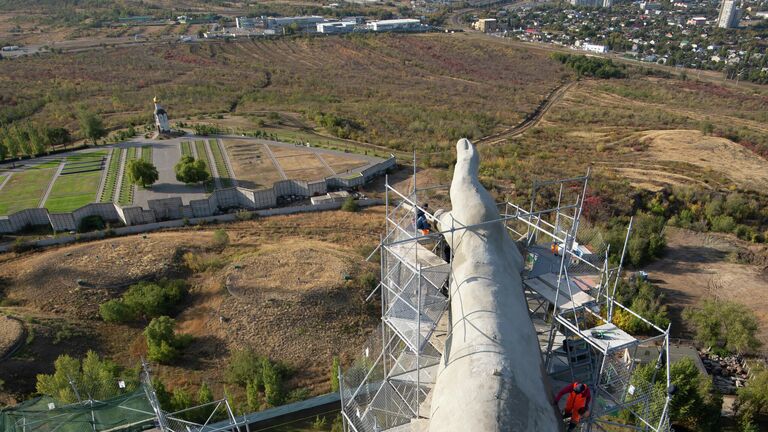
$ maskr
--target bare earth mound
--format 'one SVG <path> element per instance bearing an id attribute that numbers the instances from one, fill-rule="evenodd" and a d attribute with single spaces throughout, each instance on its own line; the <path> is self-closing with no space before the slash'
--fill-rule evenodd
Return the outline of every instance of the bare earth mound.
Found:
<path id="1" fill-rule="evenodd" d="M 8 298 L 27 307 L 50 313 L 62 313 L 81 318 L 96 318 L 99 304 L 112 298 L 130 284 L 148 278 L 160 277 L 168 271 L 177 251 L 176 246 L 182 243 L 182 239 L 162 233 L 111 239 L 54 249 L 26 256 L 21 259 L 9 259 L 13 256 L 6 254 L 4 262 L 0 262 L 0 276 L 11 282 L 13 288 L 7 291 Z M 185 244 L 193 244 L 207 240 L 210 234 L 183 239 Z"/>
<path id="2" fill-rule="evenodd" d="M 653 131 L 643 134 L 641 141 L 649 145 L 648 152 L 653 158 L 663 161 L 671 161 L 688 163 L 709 170 L 717 172 L 743 187 L 764 191 L 768 186 L 768 162 L 744 147 L 727 139 L 703 135 L 700 131 L 692 130 L 665 130 L 663 131 Z"/>
<path id="3" fill-rule="evenodd" d="M 360 257 L 341 250 L 338 246 L 331 243 L 302 239 L 290 239 L 279 243 L 262 246 L 254 253 L 244 256 L 236 261 L 227 275 L 227 288 L 232 295 L 245 299 L 261 299 L 294 298 L 300 293 L 340 284 L 345 276 L 349 274 L 355 266 L 359 266 Z"/>
<path id="4" fill-rule="evenodd" d="M 6 316 L 0 316 L 0 358 L 4 358 L 23 336 L 23 328 L 21 323 L 14 319 L 12 319 Z"/>

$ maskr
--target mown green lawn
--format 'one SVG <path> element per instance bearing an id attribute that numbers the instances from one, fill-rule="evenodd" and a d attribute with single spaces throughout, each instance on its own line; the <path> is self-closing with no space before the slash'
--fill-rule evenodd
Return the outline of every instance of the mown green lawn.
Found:
<path id="1" fill-rule="evenodd" d="M 7 215 L 25 209 L 38 207 L 39 202 L 44 194 L 56 170 L 55 168 L 38 168 L 20 172 L 14 173 L 9 181 L 0 191 L 0 214 Z"/>
<path id="2" fill-rule="evenodd" d="M 56 180 L 52 190 L 44 206 L 52 213 L 66 212 L 74 210 L 85 205 L 96 201 L 102 173 L 102 171 L 95 171 L 91 172 L 65 175 L 60 175 Z"/>

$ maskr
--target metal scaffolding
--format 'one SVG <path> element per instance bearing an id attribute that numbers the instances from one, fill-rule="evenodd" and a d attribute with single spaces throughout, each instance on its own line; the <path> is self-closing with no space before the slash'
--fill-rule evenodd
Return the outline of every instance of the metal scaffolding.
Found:
<path id="1" fill-rule="evenodd" d="M 420 201 L 414 171 L 413 188 L 403 194 L 386 181 L 386 228 L 378 249 L 381 255 L 381 281 L 374 293 L 381 297 L 381 325 L 365 345 L 357 362 L 339 375 L 342 412 L 346 431 L 363 432 L 408 429 L 411 422 L 428 421 L 431 391 L 449 327 L 447 290 L 451 280 L 453 247 L 447 244 L 444 235 L 492 223 L 502 223 L 524 252 L 523 287 L 531 318 L 539 338 L 542 359 L 553 388 L 576 381 L 587 383 L 592 390 L 591 414 L 579 426 L 585 431 L 622 428 L 658 432 L 669 431 L 668 411 L 670 379 L 668 358 L 669 328 L 662 329 L 615 300 L 632 225 L 631 220 L 618 264 L 611 266 L 608 247 L 595 229 L 580 227 L 589 178 L 589 171 L 585 176 L 534 183 L 530 203 L 525 207 L 509 202 L 498 203 L 500 219 L 471 226 L 456 225 L 424 234 L 416 226 L 417 213 L 425 213 L 428 219 L 435 219 Z M 634 379 L 637 349 L 657 350 L 656 365 L 651 382 Z M 654 334 L 643 337 L 630 335 L 613 323 L 616 313 L 630 315 L 643 321 Z"/>

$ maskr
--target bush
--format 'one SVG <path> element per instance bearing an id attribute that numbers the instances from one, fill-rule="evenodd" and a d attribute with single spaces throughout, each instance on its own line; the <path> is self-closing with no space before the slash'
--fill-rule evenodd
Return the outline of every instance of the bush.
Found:
<path id="1" fill-rule="evenodd" d="M 80 232 L 88 232 L 93 231 L 100 230 L 104 229 L 106 225 L 104 220 L 101 216 L 97 215 L 91 215 L 83 218 L 80 222 L 78 230 Z"/>
<path id="2" fill-rule="evenodd" d="M 343 211 L 351 212 L 355 212 L 359 211 L 359 206 L 357 202 L 354 198 L 350 196 L 344 202 L 341 207 Z"/>
<path id="3" fill-rule="evenodd" d="M 245 386 L 253 382 L 259 389 L 263 387 L 261 377 L 262 374 L 261 369 L 264 359 L 249 349 L 234 351 L 231 355 L 225 375 L 227 381 L 233 383 Z"/>
<path id="4" fill-rule="evenodd" d="M 338 356 L 334 356 L 333 358 L 331 370 L 331 392 L 339 392 L 339 372 L 340 362 Z"/>
<path id="5" fill-rule="evenodd" d="M 188 288 L 184 280 L 175 280 L 163 279 L 157 282 L 141 282 L 130 286 L 120 299 L 111 300 L 100 305 L 99 311 L 103 319 L 108 322 L 127 322 L 141 318 L 150 319 L 171 313 L 178 303 L 182 301 L 188 292 Z"/>
<path id="6" fill-rule="evenodd" d="M 669 417 L 674 426 L 682 426 L 690 430 L 713 432 L 720 430 L 720 408 L 722 404 L 721 398 L 713 391 L 711 379 L 700 373 L 691 359 L 684 358 L 670 365 L 670 377 L 677 390 L 670 403 L 669 410 Z M 630 383 L 639 390 L 636 395 L 645 394 L 644 389 L 649 389 L 655 375 L 656 377 L 654 384 L 656 391 L 662 394 L 666 393 L 666 380 L 660 379 L 654 363 L 638 366 Z M 657 398 L 652 401 L 651 409 L 660 412 L 663 407 L 663 399 Z M 641 421 L 634 418 L 631 413 L 625 412 L 625 417 L 629 418 L 630 422 L 640 426 L 644 426 Z"/>
<path id="7" fill-rule="evenodd" d="M 712 230 L 717 232 L 721 232 L 728 233 L 733 232 L 736 224 L 732 216 L 720 215 L 713 217 L 710 221 Z"/>
<path id="8" fill-rule="evenodd" d="M 576 55 L 570 54 L 556 53 L 551 56 L 556 60 L 569 67 L 575 71 L 579 77 L 584 76 L 600 78 L 604 79 L 611 78 L 622 78 L 626 76 L 621 67 L 617 66 L 609 59 L 593 57 L 588 57 L 584 55 Z"/>
<path id="9" fill-rule="evenodd" d="M 186 252 L 182 258 L 186 267 L 190 270 L 197 273 L 205 272 L 210 269 L 214 270 L 222 267 L 225 265 L 225 261 L 219 257 L 214 256 L 212 257 L 206 257 L 190 252 Z"/>
<path id="10" fill-rule="evenodd" d="M 694 328 L 696 341 L 704 346 L 713 347 L 723 344 L 728 351 L 739 353 L 745 353 L 753 351 L 762 344 L 756 337 L 758 329 L 758 322 L 754 313 L 744 305 L 730 301 L 703 300 L 697 308 L 685 308 L 683 316 Z"/>
<path id="11" fill-rule="evenodd" d="M 153 319 L 145 329 L 144 334 L 146 339 L 149 359 L 163 363 L 170 363 L 176 359 L 179 354 L 179 350 L 189 343 L 188 338 L 177 336 L 175 333 L 176 321 L 166 316 L 162 316 Z"/>
<path id="12" fill-rule="evenodd" d="M 229 243 L 229 236 L 224 229 L 216 229 L 213 234 L 213 246 L 220 249 L 224 249 Z"/>
<path id="13" fill-rule="evenodd" d="M 668 311 L 664 301 L 664 296 L 656 286 L 647 281 L 636 279 L 631 279 L 628 281 L 622 280 L 617 289 L 616 299 L 660 328 L 666 328 L 669 323 Z M 614 311 L 614 324 L 631 334 L 641 334 L 651 331 L 650 326 L 642 320 L 617 307 Z"/>

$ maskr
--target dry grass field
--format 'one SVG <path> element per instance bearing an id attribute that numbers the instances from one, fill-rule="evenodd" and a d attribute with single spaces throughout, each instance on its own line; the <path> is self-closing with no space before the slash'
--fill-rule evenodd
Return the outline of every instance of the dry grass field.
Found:
<path id="1" fill-rule="evenodd" d="M 330 113 L 350 127 L 342 133 L 351 138 L 395 148 L 411 149 L 412 144 L 445 146 L 460 136 L 479 137 L 501 127 L 516 124 L 567 74 L 559 63 L 544 55 L 479 40 L 464 40 L 444 34 L 308 38 L 107 48 L 95 51 L 30 57 L 0 63 L 0 98 L 4 106 L 0 118 L 21 119 L 78 129 L 72 106 L 82 103 L 105 116 L 108 126 L 124 126 L 130 123 L 145 124 L 151 115 L 151 99 L 157 94 L 168 110 L 173 121 L 210 113 L 297 112 L 306 122 L 313 123 L 319 113 Z"/>
<path id="2" fill-rule="evenodd" d="M 51 372 L 54 358 L 63 353 L 79 355 L 92 348 L 126 366 L 134 366 L 146 351 L 140 325 L 105 324 L 98 316 L 98 304 L 118 296 L 133 282 L 167 277 L 187 279 L 192 291 L 177 319 L 180 331 L 196 337 L 176 366 L 159 366 L 156 371 L 170 387 L 184 386 L 194 390 L 204 380 L 220 395 L 225 384 L 223 374 L 231 350 L 250 346 L 258 353 L 289 365 L 296 371 L 288 384 L 290 388 L 307 387 L 312 395 L 329 391 L 329 368 L 334 354 L 349 363 L 378 321 L 376 311 L 364 302 L 370 288 L 360 288 L 356 281 L 369 272 L 376 272 L 376 265 L 363 263 L 366 255 L 376 246 L 383 219 L 383 209 L 375 208 L 356 213 L 332 212 L 305 214 L 234 223 L 224 226 L 230 237 L 230 245 L 222 251 L 211 247 L 212 227 L 203 227 L 103 240 L 20 255 L 6 254 L 0 257 L 0 274 L 5 305 L 0 311 L 21 317 L 34 336 L 20 354 L 3 362 L 0 377 L 5 383 L 0 397 L 18 397 L 34 390 L 35 374 Z M 186 252 L 219 262 L 214 268 L 199 273 L 188 270 L 182 257 Z"/>

